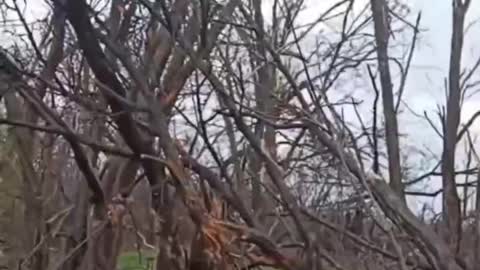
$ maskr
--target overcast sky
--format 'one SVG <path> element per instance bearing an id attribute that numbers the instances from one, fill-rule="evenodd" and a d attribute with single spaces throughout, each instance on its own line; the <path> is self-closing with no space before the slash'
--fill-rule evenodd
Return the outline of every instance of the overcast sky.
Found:
<path id="1" fill-rule="evenodd" d="M 445 96 L 444 79 L 448 73 L 451 27 L 451 0 L 410 0 L 409 2 L 412 9 L 412 15 L 406 19 L 414 23 L 417 12 L 422 11 L 421 29 L 427 30 L 421 33 L 406 86 L 404 99 L 415 112 L 421 115 L 425 109 L 434 119 L 437 104 L 445 104 Z M 428 125 L 425 120 L 420 119 L 407 112 L 400 116 L 400 130 L 410 135 L 410 140 L 404 143 L 403 147 L 410 146 L 424 149 L 426 147 L 430 148 L 437 156 L 441 154 L 442 144 L 440 139 Z M 463 63 L 463 68 L 470 69 L 480 56 L 479 43 L 480 45 L 480 24 L 475 24 L 470 27 L 465 39 Z M 305 0 L 309 8 L 301 14 L 301 18 L 306 22 L 315 18 L 336 0 Z M 476 95 L 469 99 L 464 105 L 462 115 L 462 121 L 466 121 L 473 113 L 480 109 L 480 97 Z M 29 6 L 27 13 L 29 16 L 28 20 L 42 16 L 45 12 L 43 1 L 27 1 Z M 467 26 L 480 17 L 480 1 L 472 1 L 467 18 Z M 0 41 L 4 44 L 8 43 L 8 35 L 0 32 Z M 474 134 L 480 134 L 480 121 L 473 126 Z M 439 181 L 431 185 L 432 189 L 438 187 Z M 364 108 L 364 113 L 368 114 L 369 106 Z M 265 12 L 268 18 L 269 8 L 265 8 Z M 412 154 L 412 159 L 415 163 L 417 159 Z M 366 93 L 372 89 L 361 89 Z M 357 0 L 357 4 L 361 5 L 362 0 Z M 372 99 L 366 98 L 367 103 Z M 478 75 L 473 79 L 480 79 Z M 269 6 L 266 2 L 264 7 Z M 436 204 L 440 203 L 437 198 Z"/>
<path id="2" fill-rule="evenodd" d="M 413 61 L 413 68 L 409 75 L 406 90 L 406 102 L 420 114 L 426 109 L 433 118 L 437 104 L 445 104 L 445 94 L 444 79 L 448 74 L 451 29 L 452 5 L 450 0 L 417 0 L 409 2 L 413 3 L 413 12 L 422 11 L 422 25 L 427 31 L 423 33 Z M 404 127 L 415 139 L 415 143 L 426 145 L 438 154 L 441 154 L 442 142 L 424 120 L 409 116 L 403 118 Z M 480 56 L 480 50 L 478 46 L 480 39 L 480 25 L 476 23 L 469 29 L 465 38 L 464 53 L 462 66 L 467 69 L 471 68 Z M 470 116 L 480 109 L 480 99 L 478 95 L 474 95 L 464 104 L 462 112 L 462 122 L 468 120 Z M 480 17 L 480 1 L 472 1 L 467 17 L 467 25 L 471 24 Z M 472 134 L 480 135 L 480 121 L 472 126 Z M 440 179 L 436 179 L 432 184 L 432 189 L 440 186 Z M 441 196 L 435 200 L 435 205 L 439 207 Z M 480 76 L 477 75 L 473 78 L 478 80 Z M 462 149 L 463 145 L 459 144 L 458 148 Z"/>
<path id="3" fill-rule="evenodd" d="M 406 149 L 419 149 L 423 151 L 429 149 L 431 156 L 436 156 L 435 161 L 429 158 L 432 167 L 439 158 L 442 151 L 442 142 L 440 138 L 428 124 L 426 120 L 415 116 L 414 114 L 423 115 L 424 110 L 438 123 L 436 116 L 437 106 L 445 104 L 445 79 L 448 74 L 450 51 L 450 43 L 452 19 L 452 0 L 408 0 L 403 2 L 408 3 L 411 9 L 411 14 L 406 19 L 414 25 L 418 12 L 422 14 L 420 27 L 424 31 L 420 34 L 405 89 L 403 99 L 415 113 L 410 113 L 407 109 L 399 117 L 399 124 L 400 132 L 409 136 L 407 140 L 401 140 L 402 152 Z M 478 46 L 480 42 L 480 25 L 476 22 L 480 17 L 480 1 L 472 1 L 465 24 L 469 26 L 465 39 L 462 63 L 462 68 L 469 70 L 475 63 L 480 56 L 480 50 Z M 305 0 L 309 7 L 300 16 L 302 23 L 306 23 L 314 20 L 337 0 Z M 363 115 L 369 116 L 373 97 L 371 87 L 366 85 L 361 89 L 356 88 L 357 84 L 352 83 L 350 89 L 344 91 L 354 93 L 354 97 L 364 99 L 367 105 L 362 107 Z M 480 95 L 474 95 L 464 103 L 462 110 L 461 121 L 466 122 L 476 111 L 480 110 Z M 431 191 L 441 188 L 441 180 L 438 176 L 430 181 L 427 188 Z M 413 153 L 408 156 L 407 162 L 414 165 L 426 160 L 420 156 Z M 430 198 L 409 198 L 410 206 L 432 202 Z M 465 145 L 460 143 L 457 148 L 459 153 L 457 165 L 461 166 L 465 157 L 463 150 Z M 471 127 L 472 136 L 480 135 L 480 120 Z M 437 196 L 433 202 L 436 210 L 441 209 L 441 196 Z M 356 0 L 357 7 L 362 7 L 367 0 Z M 265 3 L 265 14 L 269 15 L 269 4 Z M 480 79 L 480 75 L 474 75 L 473 81 Z M 469 93 L 474 93 L 479 87 L 471 89 Z M 349 114 L 350 118 L 355 121 L 355 115 Z M 339 88 L 334 91 L 341 91 Z M 480 74 L 480 70 L 476 73 Z"/>

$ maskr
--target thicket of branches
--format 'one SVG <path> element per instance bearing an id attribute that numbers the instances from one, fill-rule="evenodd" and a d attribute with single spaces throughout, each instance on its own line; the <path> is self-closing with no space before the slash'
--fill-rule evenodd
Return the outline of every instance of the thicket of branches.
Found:
<path id="1" fill-rule="evenodd" d="M 1 1 L 5 47 L 0 53 L 1 143 L 0 220 L 1 260 L 5 269 L 80 269 L 103 270 L 117 269 L 118 256 L 125 250 L 150 250 L 156 253 L 156 269 L 324 269 L 475 270 L 480 264 L 480 195 L 478 188 L 480 162 L 469 130 L 479 113 L 461 124 L 461 106 L 476 88 L 475 73 L 480 62 L 472 66 L 462 66 L 465 19 L 471 0 L 452 0 L 452 20 L 451 46 L 446 99 L 433 120 L 426 112 L 424 117 L 443 142 L 442 156 L 424 156 L 428 169 L 409 165 L 407 159 L 422 160 L 422 151 L 415 153 L 404 145 L 415 138 L 415 132 L 399 133 L 398 116 L 409 109 L 402 96 L 409 90 L 406 83 L 421 31 L 421 15 L 411 14 L 408 1 L 360 0 L 313 1 L 308 5 L 302 0 L 131 0 L 89 1 L 83 0 L 21 1 Z M 410 197 L 442 197 L 441 210 L 407 206 Z M 48 13 L 43 17 L 26 16 L 32 5 L 44 5 Z M 433 179 L 442 181 L 441 189 L 430 193 L 421 189 Z M 466 157 L 466 164 L 461 164 L 459 156 Z"/>

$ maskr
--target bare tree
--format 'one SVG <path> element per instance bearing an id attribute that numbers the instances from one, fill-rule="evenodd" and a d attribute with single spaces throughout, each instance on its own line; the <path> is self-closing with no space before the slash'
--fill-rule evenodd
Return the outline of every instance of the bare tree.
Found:
<path id="1" fill-rule="evenodd" d="M 26 35 L 14 34 L 14 45 L 0 53 L 0 91 L 6 112 L 0 120 L 13 137 L 18 164 L 10 169 L 19 172 L 25 211 L 25 239 L 21 251 L 11 256 L 11 268 L 115 270 L 124 251 L 154 252 L 157 269 L 249 269 L 269 266 L 278 269 L 409 269 L 442 270 L 475 269 L 479 250 L 478 204 L 468 204 L 468 195 L 478 187 L 467 178 L 478 174 L 478 159 L 470 129 L 477 115 L 461 125 L 461 105 L 478 64 L 462 74 L 463 32 L 469 1 L 453 0 L 453 28 L 446 112 L 439 112 L 442 128 L 437 128 L 426 112 L 424 117 L 443 141 L 443 153 L 432 171 L 425 172 L 414 169 L 402 157 L 412 155 L 406 141 L 415 139 L 416 133 L 400 134 L 399 118 L 410 106 L 402 101 L 420 29 L 420 16 L 412 23 L 408 4 L 400 1 L 332 1 L 319 7 L 307 24 L 301 14 L 313 8 L 298 0 L 246 1 L 189 1 L 183 0 L 161 1 L 71 1 L 49 0 L 47 19 L 30 24 L 18 1 L 4 1 L 5 18 L 16 17 Z M 443 197 L 440 219 L 426 217 L 406 204 L 410 196 L 439 196 Z M 432 177 L 442 177 L 442 190 L 431 193 L 413 189 Z M 467 169 L 459 171 L 456 167 L 460 159 L 456 144 L 466 140 Z M 354 88 L 368 95 L 365 99 L 352 91 L 343 96 L 342 90 Z M 377 114 L 380 97 L 383 114 Z M 465 237 L 473 231 L 476 238 Z"/>

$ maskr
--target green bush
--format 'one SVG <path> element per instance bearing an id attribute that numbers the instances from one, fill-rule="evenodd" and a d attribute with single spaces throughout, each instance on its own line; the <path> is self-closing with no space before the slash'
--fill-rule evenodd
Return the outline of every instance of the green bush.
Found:
<path id="1" fill-rule="evenodd" d="M 127 252 L 122 254 L 121 254 L 119 258 L 118 267 L 119 270 L 152 270 L 154 269 L 154 265 L 155 255 L 144 252 L 141 253 L 141 257 L 138 252 Z"/>

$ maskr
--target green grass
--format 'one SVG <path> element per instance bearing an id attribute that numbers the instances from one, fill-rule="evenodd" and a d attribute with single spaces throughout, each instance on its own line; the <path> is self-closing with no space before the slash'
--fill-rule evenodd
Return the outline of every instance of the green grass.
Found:
<path id="1" fill-rule="evenodd" d="M 120 255 L 118 264 L 119 270 L 153 270 L 154 268 L 154 263 L 155 255 L 151 253 L 146 252 L 142 252 L 140 258 L 138 252 L 127 252 Z"/>

